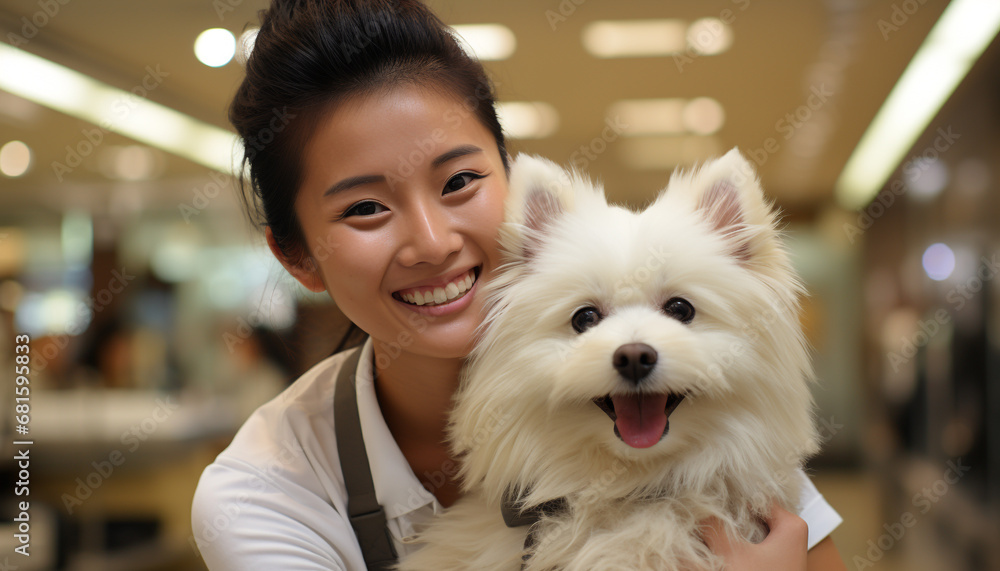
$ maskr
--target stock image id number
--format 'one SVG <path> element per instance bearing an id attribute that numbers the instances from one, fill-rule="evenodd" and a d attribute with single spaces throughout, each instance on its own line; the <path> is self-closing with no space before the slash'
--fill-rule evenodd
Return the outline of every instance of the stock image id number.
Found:
<path id="1" fill-rule="evenodd" d="M 27 335 L 16 335 L 15 340 L 15 408 L 15 430 L 18 435 L 27 435 L 29 431 L 28 426 L 30 418 L 30 383 L 29 376 L 30 367 L 29 344 L 30 340 Z"/>

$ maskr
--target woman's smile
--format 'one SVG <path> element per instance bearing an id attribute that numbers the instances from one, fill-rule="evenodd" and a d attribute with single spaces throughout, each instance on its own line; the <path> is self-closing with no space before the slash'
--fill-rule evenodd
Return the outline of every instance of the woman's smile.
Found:
<path id="1" fill-rule="evenodd" d="M 479 265 L 465 270 L 447 279 L 431 281 L 399 290 L 393 293 L 393 297 L 402 301 L 419 306 L 429 305 L 427 306 L 439 305 L 452 301 L 466 293 L 476 281 Z"/>
<path id="2" fill-rule="evenodd" d="M 448 279 L 431 281 L 420 285 L 399 290 L 391 294 L 394 299 L 408 310 L 425 315 L 436 316 L 442 316 L 461 311 L 470 305 L 477 290 L 478 278 L 481 265 L 462 271 Z"/>

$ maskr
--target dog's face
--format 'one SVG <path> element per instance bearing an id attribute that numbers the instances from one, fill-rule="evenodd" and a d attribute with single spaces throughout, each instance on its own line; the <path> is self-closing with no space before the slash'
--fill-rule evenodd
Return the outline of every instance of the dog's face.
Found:
<path id="1" fill-rule="evenodd" d="M 607 204 L 601 189 L 549 162 L 521 156 L 513 166 L 507 221 L 500 236 L 508 263 L 487 290 L 492 305 L 462 399 L 513 411 L 516 426 L 499 436 L 511 450 L 552 447 L 534 454 L 541 463 L 569 452 L 585 459 L 608 454 L 627 460 L 658 459 L 685 454 L 732 454 L 756 446 L 771 454 L 784 454 L 795 438 L 798 448 L 811 434 L 808 360 L 797 318 L 798 285 L 775 231 L 773 217 L 749 164 L 735 150 L 693 174 L 674 176 L 664 194 L 639 214 Z"/>

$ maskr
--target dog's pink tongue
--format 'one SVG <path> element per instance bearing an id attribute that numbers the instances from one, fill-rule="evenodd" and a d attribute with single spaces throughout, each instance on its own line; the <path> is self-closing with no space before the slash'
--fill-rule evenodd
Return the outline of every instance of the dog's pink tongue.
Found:
<path id="1" fill-rule="evenodd" d="M 668 395 L 645 394 L 643 395 L 612 395 L 617 428 L 624 442 L 633 448 L 648 448 L 660 441 L 667 423 L 667 418 L 665 411 Z"/>

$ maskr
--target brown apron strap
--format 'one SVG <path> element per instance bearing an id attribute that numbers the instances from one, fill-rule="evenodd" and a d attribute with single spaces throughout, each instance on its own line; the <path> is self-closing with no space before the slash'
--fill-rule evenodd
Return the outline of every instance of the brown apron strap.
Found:
<path id="1" fill-rule="evenodd" d="M 334 411 L 335 431 L 340 461 L 348 496 L 348 515 L 362 551 L 368 571 L 386 571 L 398 560 L 382 507 L 378 504 L 362 434 L 356 395 L 355 377 L 361 351 L 358 346 L 347 358 L 341 367 L 335 388 Z"/>

